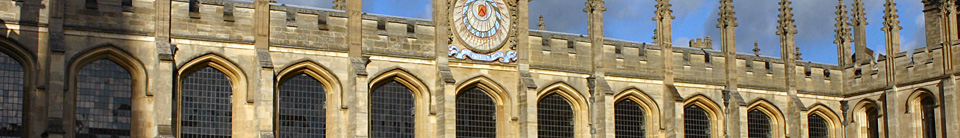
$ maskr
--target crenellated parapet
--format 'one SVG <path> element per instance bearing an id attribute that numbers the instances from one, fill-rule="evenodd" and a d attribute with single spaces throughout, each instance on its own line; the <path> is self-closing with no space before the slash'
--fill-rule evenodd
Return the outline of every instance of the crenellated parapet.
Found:
<path id="1" fill-rule="evenodd" d="M 579 73 L 588 73 L 590 54 L 585 52 L 571 53 L 570 50 L 587 50 L 590 46 L 585 36 L 574 34 L 544 31 L 531 31 L 530 42 L 530 49 L 534 50 L 531 56 L 531 68 L 564 72 Z M 656 80 L 663 79 L 662 47 L 655 44 L 636 42 L 606 38 L 604 42 L 604 61 L 606 76 Z M 724 56 L 720 51 L 716 50 L 674 46 L 672 56 L 676 82 L 713 85 L 724 85 Z M 746 53 L 737 53 L 736 61 L 737 75 L 740 81 L 740 88 L 779 91 L 786 91 L 784 73 L 784 62 L 780 58 L 765 56 L 758 56 Z M 802 94 L 808 94 L 837 96 L 841 95 L 841 90 L 834 88 L 840 88 L 842 78 L 844 73 L 841 68 L 835 65 L 798 61 L 796 67 L 795 76 L 798 91 Z M 572 42 L 574 49 L 568 48 Z"/>

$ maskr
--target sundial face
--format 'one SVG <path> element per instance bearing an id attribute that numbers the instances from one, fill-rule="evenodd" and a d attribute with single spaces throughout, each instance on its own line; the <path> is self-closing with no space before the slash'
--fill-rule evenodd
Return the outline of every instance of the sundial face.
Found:
<path id="1" fill-rule="evenodd" d="M 510 30 L 511 23 L 509 7 L 502 0 L 459 0 L 456 4 L 452 16 L 453 26 L 460 39 L 465 44 L 467 48 L 479 53 L 489 53 L 499 50 L 504 44 Z"/>

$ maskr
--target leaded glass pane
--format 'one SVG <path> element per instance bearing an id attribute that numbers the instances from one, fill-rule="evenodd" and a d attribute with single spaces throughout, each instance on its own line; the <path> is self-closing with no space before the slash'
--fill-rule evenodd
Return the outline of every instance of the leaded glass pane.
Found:
<path id="1" fill-rule="evenodd" d="M 20 63 L 20 62 L 4 53 L 0 52 L 0 138 L 16 138 L 21 136 L 22 129 L 23 125 L 22 120 L 22 112 L 24 93 L 23 94 L 24 86 L 24 70 Z"/>
<path id="2" fill-rule="evenodd" d="M 923 117 L 922 122 L 923 120 L 923 124 L 924 138 L 937 138 L 936 131 L 938 128 L 936 127 L 935 110 L 936 106 L 935 99 L 934 100 L 932 96 L 929 96 L 924 98 L 921 101 L 923 113 L 922 112 Z"/>
<path id="3" fill-rule="evenodd" d="M 572 138 L 574 135 L 574 114 L 570 105 L 563 97 L 558 94 L 550 94 L 539 101 L 537 106 L 538 114 L 537 112 L 538 120 L 538 134 L 540 138 Z"/>
<path id="4" fill-rule="evenodd" d="M 380 86 L 374 89 L 374 90 L 370 95 L 371 106 L 370 104 L 370 137 L 375 138 L 413 138 L 415 133 L 415 105 L 414 98 L 410 89 L 403 85 L 395 81 L 391 81 Z"/>
<path id="5" fill-rule="evenodd" d="M 710 119 L 707 113 L 701 107 L 694 105 L 693 106 L 689 106 L 684 109 L 684 124 L 685 138 L 710 138 Z"/>
<path id="6" fill-rule="evenodd" d="M 633 101 L 628 99 L 619 102 L 615 104 L 615 128 L 616 137 L 621 138 L 645 138 L 645 115 L 646 115 L 640 105 Z"/>
<path id="7" fill-rule="evenodd" d="M 496 105 L 491 97 L 489 96 L 479 88 L 473 88 L 459 94 L 456 100 L 456 122 L 457 124 L 456 129 L 458 138 L 496 138 Z"/>
<path id="8" fill-rule="evenodd" d="M 129 138 L 131 129 L 132 105 L 131 98 L 133 81 L 130 74 L 126 69 L 114 62 L 108 59 L 100 59 L 84 66 L 78 71 L 77 84 L 76 113 L 76 126 L 78 138 Z"/>
<path id="9" fill-rule="evenodd" d="M 749 138 L 769 138 L 772 136 L 771 131 L 771 127 L 769 119 L 769 116 L 765 113 L 761 111 L 757 110 L 751 110 L 748 114 L 748 134 Z"/>
<path id="10" fill-rule="evenodd" d="M 181 135 L 185 138 L 227 138 L 231 137 L 232 108 L 230 100 L 232 96 L 232 84 L 225 74 L 211 67 L 203 67 L 186 76 L 182 81 L 182 87 L 181 128 Z"/>
<path id="11" fill-rule="evenodd" d="M 819 115 L 815 114 L 813 114 L 808 116 L 808 120 L 809 138 L 828 138 L 829 134 L 829 128 L 827 124 L 826 120 Z"/>
<path id="12" fill-rule="evenodd" d="M 278 122 L 279 136 L 282 138 L 320 138 L 325 137 L 325 90 L 323 85 L 317 80 L 312 77 L 305 74 L 300 74 L 292 77 L 281 84 L 279 88 L 279 117 Z"/>

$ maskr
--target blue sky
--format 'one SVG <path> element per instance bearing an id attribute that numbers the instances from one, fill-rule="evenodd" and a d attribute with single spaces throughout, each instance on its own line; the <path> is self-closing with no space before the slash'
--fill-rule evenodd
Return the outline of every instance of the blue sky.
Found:
<path id="1" fill-rule="evenodd" d="M 796 43 L 802 53 L 802 58 L 807 61 L 832 64 L 837 64 L 837 55 L 834 35 L 835 13 L 838 2 L 834 0 L 792 0 L 797 28 Z M 753 43 L 758 41 L 762 55 L 780 57 L 779 38 L 776 34 L 779 0 L 734 0 L 734 4 L 738 23 L 736 39 L 738 53 L 752 53 Z M 651 43 L 655 24 L 653 20 L 655 0 L 605 0 L 607 10 L 604 14 L 605 37 L 632 41 Z M 720 49 L 720 33 L 716 25 L 718 0 L 671 0 L 676 18 L 673 22 L 674 44 L 687 47 L 689 40 L 709 36 L 714 40 L 714 49 Z M 547 30 L 552 31 L 581 34 L 587 34 L 587 14 L 582 12 L 585 0 L 535 0 L 530 3 L 530 27 L 536 30 L 538 17 L 543 15 Z M 924 47 L 922 5 L 919 0 L 897 0 L 901 26 L 901 51 L 910 51 L 914 49 Z M 368 13 L 432 20 L 432 0 L 363 0 L 363 11 Z M 868 22 L 867 29 L 867 46 L 878 53 L 885 53 L 884 33 L 881 29 L 883 20 L 884 0 L 864 0 Z M 275 0 L 279 3 L 324 8 L 332 8 L 332 0 Z M 849 11 L 852 0 L 844 0 Z"/>

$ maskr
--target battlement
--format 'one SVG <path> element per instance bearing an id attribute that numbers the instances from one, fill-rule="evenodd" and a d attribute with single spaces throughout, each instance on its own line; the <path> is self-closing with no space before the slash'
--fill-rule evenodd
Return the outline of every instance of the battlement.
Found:
<path id="1" fill-rule="evenodd" d="M 943 47 L 924 47 L 915 49 L 911 52 L 901 52 L 895 56 L 895 68 L 897 79 L 896 85 L 912 84 L 937 78 L 944 74 L 943 69 Z M 849 66 L 843 70 L 848 73 L 844 77 L 848 80 L 845 85 L 850 86 L 859 86 L 857 87 L 851 87 L 847 88 L 848 94 L 854 94 L 873 91 L 887 87 L 886 81 L 887 77 L 884 75 L 888 71 L 886 68 L 885 55 L 880 55 L 876 62 L 857 66 Z"/>
<path id="2" fill-rule="evenodd" d="M 530 49 L 540 51 L 531 53 L 531 63 L 533 68 L 573 72 L 588 73 L 590 66 L 589 38 L 583 35 L 545 31 L 532 30 L 529 41 L 531 42 Z M 662 79 L 662 68 L 661 53 L 662 47 L 653 44 L 605 38 L 604 43 L 604 65 L 607 76 L 613 76 L 650 79 Z M 716 85 L 724 85 L 725 81 L 724 70 L 725 61 L 722 52 L 716 50 L 700 48 L 675 46 L 673 52 L 674 66 L 677 82 L 683 82 Z M 785 91 L 784 62 L 778 58 L 741 53 L 737 53 L 737 67 L 741 86 L 746 88 Z M 802 93 L 822 95 L 840 95 L 840 90 L 832 88 L 839 88 L 843 72 L 838 66 L 804 61 L 797 61 L 796 70 L 797 87 Z M 713 40 L 705 39 L 693 42 L 703 44 Z"/>
<path id="3" fill-rule="evenodd" d="M 693 39 L 689 41 L 689 46 L 693 48 L 710 49 L 714 48 L 713 47 L 712 45 L 713 43 L 712 38 L 711 40 L 710 36 L 706 36 L 705 38 L 701 38 Z"/>

